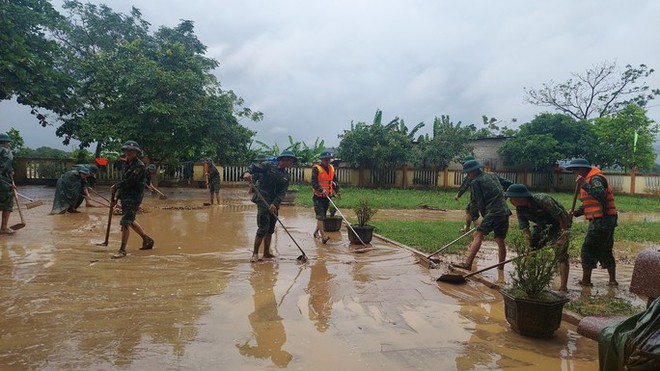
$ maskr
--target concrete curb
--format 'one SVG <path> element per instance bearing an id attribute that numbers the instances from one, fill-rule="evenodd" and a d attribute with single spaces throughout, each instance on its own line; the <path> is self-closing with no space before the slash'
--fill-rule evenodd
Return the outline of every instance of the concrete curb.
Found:
<path id="1" fill-rule="evenodd" d="M 374 237 L 393 245 L 397 247 L 405 249 L 409 251 L 418 258 L 427 256 L 427 254 L 417 249 L 387 238 L 379 234 L 374 233 Z M 577 326 L 584 317 L 572 311 L 563 308 L 562 320 L 573 325 Z M 469 279 L 478 282 L 493 290 L 499 291 L 501 287 L 498 283 L 490 281 L 480 276 L 473 276 Z"/>

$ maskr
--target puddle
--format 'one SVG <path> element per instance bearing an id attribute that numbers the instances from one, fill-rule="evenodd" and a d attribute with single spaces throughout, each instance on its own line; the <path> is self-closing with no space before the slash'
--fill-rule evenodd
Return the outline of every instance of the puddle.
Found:
<path id="1" fill-rule="evenodd" d="M 48 216 L 49 204 L 26 211 L 27 227 L 10 237 L 0 237 L 0 364 L 2 369 L 261 369 L 284 368 L 328 370 L 347 370 L 516 368 L 521 369 L 597 369 L 597 344 L 576 334 L 574 326 L 563 324 L 552 340 L 526 339 L 512 332 L 505 321 L 501 295 L 473 282 L 461 286 L 437 285 L 434 280 L 440 272 L 429 272 L 420 267 L 408 251 L 374 240 L 375 249 L 361 254 L 352 253 L 344 233 L 332 233 L 327 246 L 312 238 L 315 222 L 311 208 L 282 207 L 281 219 L 310 258 L 308 265 L 295 264 L 299 251 L 280 227 L 273 238 L 274 248 L 280 255 L 277 260 L 249 264 L 257 211 L 248 202 L 244 190 L 223 189 L 221 195 L 226 205 L 197 208 L 207 201 L 205 190 L 167 190 L 170 199 L 147 198 L 145 206 L 149 212 L 138 216 L 139 223 L 157 240 L 154 251 L 138 251 L 140 241 L 132 233 L 127 258 L 116 261 L 109 258 L 119 245 L 119 226 L 112 224 L 109 248 L 94 245 L 103 240 L 106 217 L 105 209 L 86 209 L 78 215 Z M 47 196 L 48 188 L 27 186 L 25 194 Z"/>

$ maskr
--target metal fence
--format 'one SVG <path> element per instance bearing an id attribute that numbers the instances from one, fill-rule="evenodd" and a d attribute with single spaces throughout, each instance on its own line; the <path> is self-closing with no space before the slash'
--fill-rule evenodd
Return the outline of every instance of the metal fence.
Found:
<path id="1" fill-rule="evenodd" d="M 659 194 L 660 192 L 660 175 L 645 175 L 644 178 L 644 192 L 652 194 Z"/>
<path id="2" fill-rule="evenodd" d="M 377 170 L 375 169 L 371 171 L 370 178 L 370 184 L 373 186 L 391 186 L 395 185 L 396 179 L 396 171 L 393 169 L 379 169 Z"/>
<path id="3" fill-rule="evenodd" d="M 438 175 L 436 170 L 428 169 L 413 169 L 413 177 L 412 181 L 413 185 L 422 186 L 433 186 L 433 187 L 437 186 L 438 179 Z"/>

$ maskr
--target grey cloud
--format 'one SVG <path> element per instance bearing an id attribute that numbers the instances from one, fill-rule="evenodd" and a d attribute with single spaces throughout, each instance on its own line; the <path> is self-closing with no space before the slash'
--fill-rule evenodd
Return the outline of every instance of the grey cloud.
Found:
<path id="1" fill-rule="evenodd" d="M 529 2 L 525 1 L 340 1 L 326 2 L 304 1 L 210 1 L 141 0 L 137 3 L 145 18 L 155 26 L 173 26 L 181 19 L 194 20 L 198 37 L 209 47 L 208 54 L 221 62 L 216 72 L 225 89 L 231 89 L 244 98 L 249 107 L 265 112 L 264 122 L 243 124 L 258 132 L 257 139 L 270 143 L 286 144 L 288 135 L 309 143 L 319 136 L 330 145 L 338 144 L 337 136 L 354 121 L 371 121 L 376 108 L 382 109 L 386 120 L 399 115 L 411 126 L 424 120 L 428 131 L 434 116 L 449 114 L 453 120 L 479 124 L 483 114 L 503 119 L 517 118 L 521 124 L 545 109 L 523 103 L 523 87 L 536 87 L 549 80 L 562 81 L 602 60 L 616 60 L 620 65 L 645 63 L 659 69 L 660 49 L 654 47 L 660 28 L 656 19 L 660 11 L 660 2 L 649 0 L 631 3 L 611 0 Z M 115 10 L 128 11 L 133 1 L 116 0 L 105 2 Z M 657 121 L 660 117 L 660 107 L 650 107 L 649 116 Z M 652 87 L 660 87 L 660 72 L 647 81 Z"/>

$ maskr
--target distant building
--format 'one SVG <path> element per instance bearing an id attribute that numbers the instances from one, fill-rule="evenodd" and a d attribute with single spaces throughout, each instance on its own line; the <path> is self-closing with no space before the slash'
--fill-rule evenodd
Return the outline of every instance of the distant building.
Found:
<path id="1" fill-rule="evenodd" d="M 496 137 L 488 137 L 473 139 L 469 141 L 473 147 L 473 154 L 476 159 L 482 163 L 492 171 L 497 171 L 501 172 L 510 171 L 516 171 L 522 169 L 524 166 L 505 166 L 504 159 L 498 152 L 499 149 L 506 140 L 512 138 L 511 136 L 498 136 Z M 453 163 L 448 167 L 453 170 L 458 170 L 462 167 L 460 163 Z"/>

